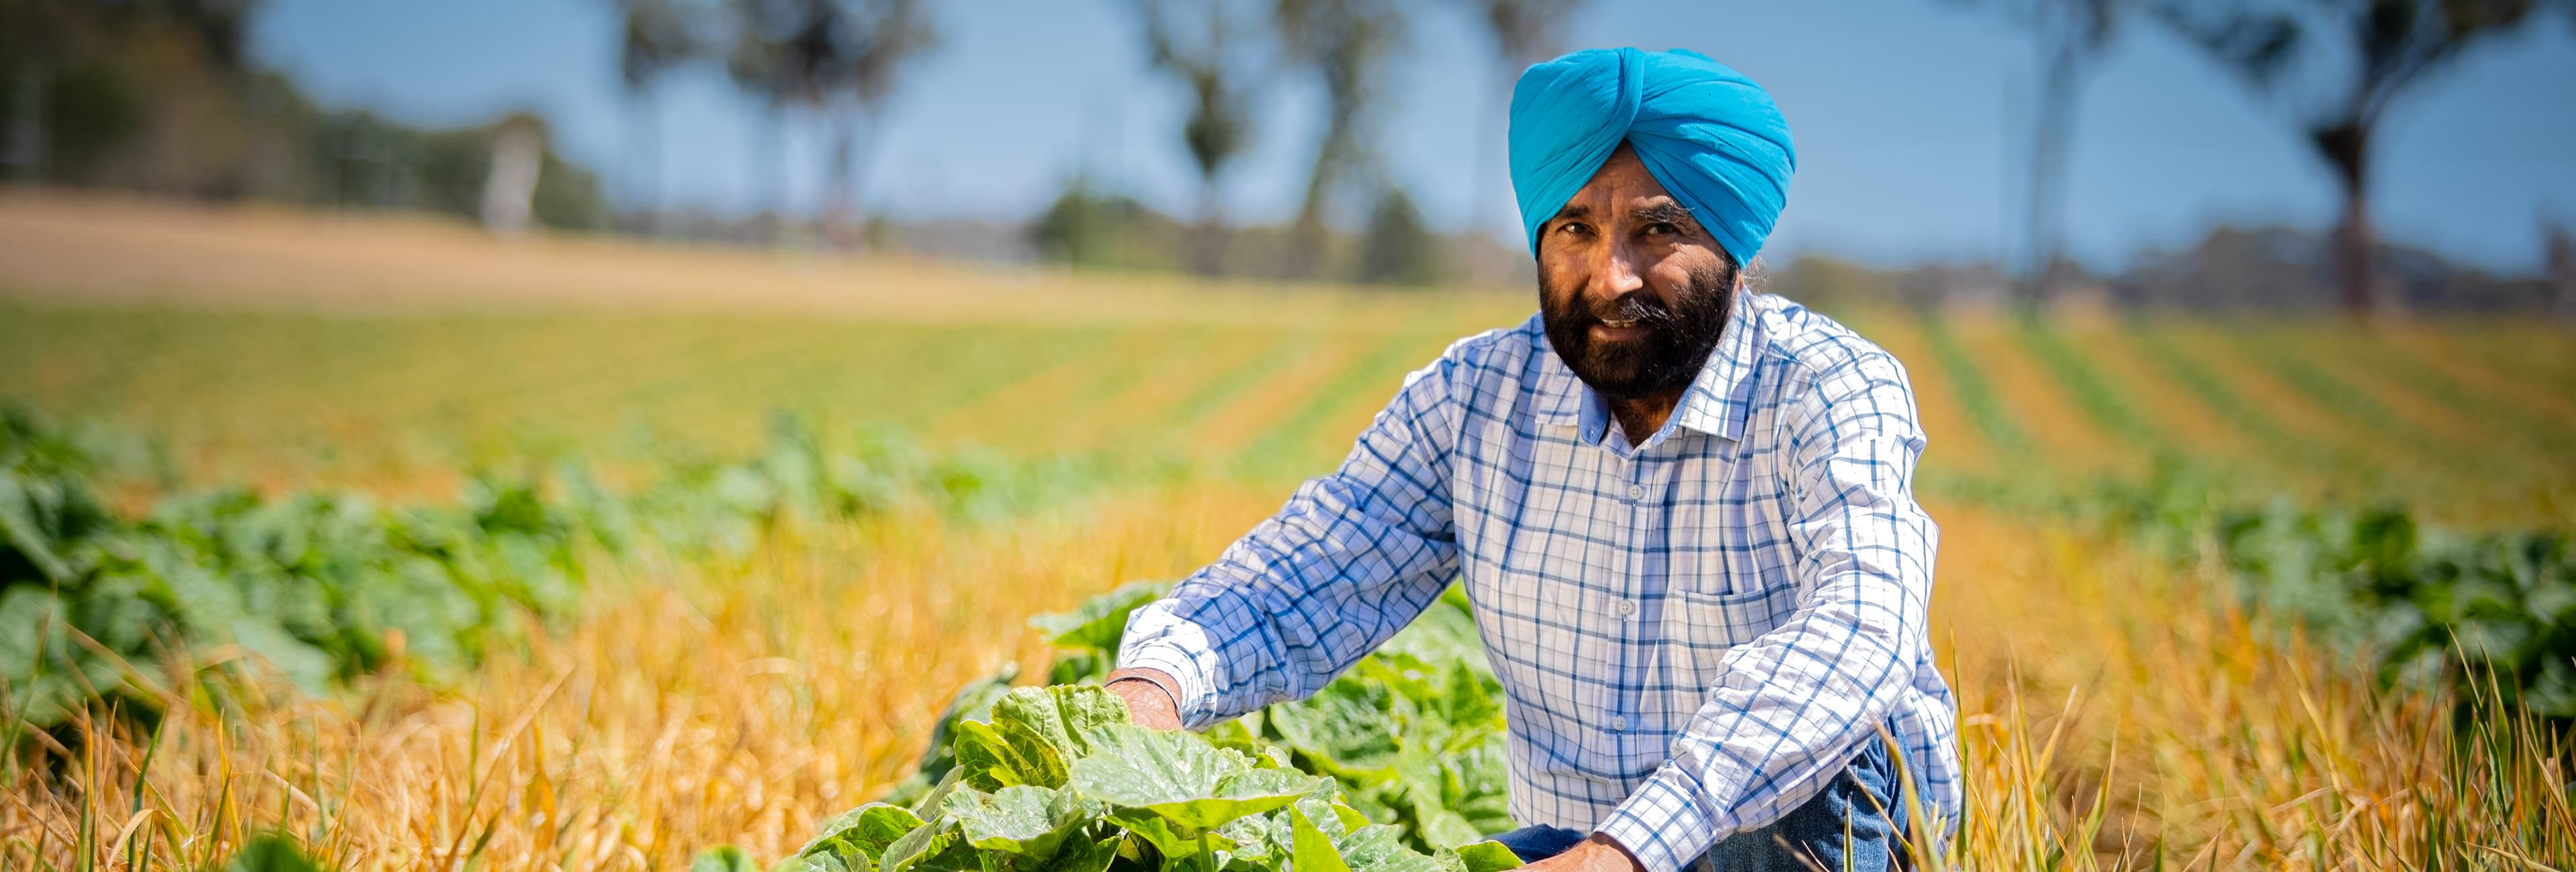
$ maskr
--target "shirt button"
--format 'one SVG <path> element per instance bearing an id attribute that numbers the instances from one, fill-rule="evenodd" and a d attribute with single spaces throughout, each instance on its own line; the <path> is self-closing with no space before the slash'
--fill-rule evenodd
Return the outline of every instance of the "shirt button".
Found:
<path id="1" fill-rule="evenodd" d="M 1610 722 L 1611 729 L 1616 732 L 1625 732 L 1628 728 L 1628 722 L 1626 718 L 1622 716 L 1614 716 Z"/>
<path id="2" fill-rule="evenodd" d="M 1628 491 L 1629 497 L 1633 500 L 1641 500 L 1645 497 L 1646 491 L 1641 485 L 1632 485 Z"/>
<path id="3" fill-rule="evenodd" d="M 1636 603 L 1632 600 L 1628 600 L 1622 599 L 1617 604 L 1617 610 L 1620 615 L 1625 616 L 1633 615 L 1636 610 Z"/>

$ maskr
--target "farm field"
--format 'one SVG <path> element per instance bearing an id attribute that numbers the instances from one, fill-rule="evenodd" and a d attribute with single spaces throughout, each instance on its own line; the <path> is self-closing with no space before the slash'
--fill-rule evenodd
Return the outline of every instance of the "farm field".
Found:
<path id="1" fill-rule="evenodd" d="M 0 200 L 0 400 L 156 441 L 170 462 L 146 491 L 240 482 L 270 493 L 350 489 L 399 501 L 450 502 L 473 471 L 566 456 L 640 470 L 678 455 L 735 457 L 761 450 L 782 411 L 834 442 L 871 434 L 925 451 L 1008 464 L 1084 459 L 1103 471 L 1080 494 L 995 520 L 913 510 L 790 530 L 744 556 L 608 563 L 575 616 L 451 686 L 372 678 L 318 698 L 280 692 L 239 713 L 177 709 L 153 736 L 108 724 L 52 773 L 20 772 L 0 813 L 0 863 L 127 867 L 212 864 L 265 830 L 286 830 L 342 868 L 679 869 L 711 844 L 739 844 L 763 866 L 797 849 L 820 823 L 904 779 L 955 689 L 1004 662 L 1043 675 L 1048 651 L 1020 622 L 1130 581 L 1177 578 L 1268 513 L 1296 479 L 1327 470 L 1403 377 L 1461 335 L 1526 317 L 1526 291 L 1393 295 L 1246 286 L 1193 290 L 1172 280 L 636 248 L 560 239 L 499 243 L 426 223 L 188 212 L 104 201 Z M 2549 868 L 2576 850 L 2554 754 L 2493 755 L 2435 694 L 2382 691 L 2371 666 L 2276 632 L 2225 601 L 2216 569 L 2176 564 L 2055 508 L 2103 482 L 2138 482 L 2176 463 L 2223 482 L 2230 497 L 2336 507 L 2395 502 L 2466 530 L 2576 526 L 2576 345 L 2546 326 L 2443 322 L 2386 327 L 2151 318 L 2104 323 L 2044 323 L 1888 308 L 1833 312 L 1907 364 L 1932 444 L 1920 480 L 1944 531 L 1933 631 L 1960 698 L 1973 799 L 1958 858 L 1971 868 L 2400 869 L 2456 857 L 2446 868 Z"/>
<path id="2" fill-rule="evenodd" d="M 721 314 L 490 313 L 332 314 L 20 302 L 0 311 L 0 392 L 61 416 L 106 422 L 161 438 L 190 477 L 286 484 L 438 480 L 438 473 L 536 451 L 614 454 L 681 445 L 721 453 L 756 445 L 774 412 L 796 413 L 825 431 L 888 431 L 939 448 L 1024 456 L 1101 453 L 1170 457 L 1273 481 L 1327 469 L 1403 376 L 1475 326 L 1431 303 L 1417 304 L 1431 328 L 1351 316 L 1360 323 L 1286 327 L 1178 322 L 1073 325 L 928 323 L 880 318 Z M 2061 480 L 2138 474 L 2162 455 L 2227 468 L 2268 485 L 2337 498 L 2428 503 L 2477 517 L 2549 517 L 2576 475 L 2576 370 L 2562 336 L 2534 335 L 2535 349 L 2504 348 L 2488 325 L 2415 326 L 2374 333 L 2306 326 L 2225 325 L 2163 320 L 2103 327 L 2039 326 L 1865 309 L 1844 318 L 1907 362 L 1932 442 L 1923 477 L 1932 490 L 1963 481 Z M 1508 303 L 1475 299 L 1500 325 L 1516 321 Z"/>

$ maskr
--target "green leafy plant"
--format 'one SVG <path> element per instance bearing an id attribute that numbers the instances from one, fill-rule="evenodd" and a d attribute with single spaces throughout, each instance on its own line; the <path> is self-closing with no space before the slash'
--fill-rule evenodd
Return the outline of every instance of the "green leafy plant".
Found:
<path id="1" fill-rule="evenodd" d="M 1498 872 L 1520 865 L 1508 850 L 1490 841 L 1421 853 L 1405 845 L 1402 828 L 1377 822 L 1342 800 L 1336 781 L 1296 771 L 1272 750 L 1184 732 L 1151 730 L 1131 725 L 1124 704 L 1096 685 L 1011 689 L 990 704 L 989 720 L 965 720 L 951 734 L 950 769 L 909 804 L 875 803 L 850 811 L 823 826 L 818 836 L 774 868 L 780 872 L 905 872 L 909 870 L 1028 870 L 1087 872 L 1121 869 L 1173 872 L 1316 872 Z"/>
<path id="2" fill-rule="evenodd" d="M 887 439 L 833 447 L 789 416 L 776 419 L 769 448 L 744 460 L 673 459 L 641 488 L 615 495 L 598 486 L 579 463 L 559 462 L 549 475 L 476 475 L 453 506 L 387 506 L 357 494 L 292 493 L 271 497 L 242 488 L 174 492 L 137 517 L 118 512 L 105 497 L 99 452 L 124 450 L 96 432 L 51 425 L 20 409 L 0 407 L 0 714 L 12 748 L 17 728 L 55 729 L 88 707 L 108 707 L 145 720 L 176 700 L 223 701 L 227 679 L 253 672 L 282 676 L 305 692 L 318 693 L 347 678 L 398 668 L 418 680 L 440 682 L 521 641 L 526 627 L 559 623 L 578 609 L 593 559 L 648 550 L 696 559 L 737 559 L 771 536 L 910 506 L 967 517 L 1012 513 L 1080 491 L 1091 479 L 1073 466 L 930 458 Z"/>
<path id="3" fill-rule="evenodd" d="M 2351 511 L 2301 509 L 2285 503 L 2250 509 L 2227 502 L 2218 483 L 2187 470 L 2165 467 L 2145 486 L 2109 490 L 2097 504 L 2112 527 L 2223 576 L 2235 601 L 2267 619 L 2306 630 L 2315 638 L 2376 660 L 2384 683 L 2424 688 L 2445 687 L 2467 707 L 2527 708 L 2532 714 L 2563 723 L 2576 719 L 2576 545 L 2564 531 L 2546 529 L 2464 534 L 2426 527 L 2408 510 L 2390 507 Z"/>
<path id="4" fill-rule="evenodd" d="M 1373 823 L 1392 826 L 1397 841 L 1418 852 L 1467 845 L 1514 826 L 1507 813 L 1506 729 L 1500 686 L 1490 671 L 1463 592 L 1453 587 L 1406 629 L 1309 699 L 1276 705 L 1207 731 L 1217 746 L 1284 761 L 1298 771 L 1335 780 L 1343 803 Z M 1167 585 L 1140 582 L 1090 599 L 1068 612 L 1038 616 L 1031 621 L 1060 652 L 1046 677 L 1051 685 L 1097 683 L 1113 669 L 1129 613 L 1167 593 Z M 971 771 L 999 755 L 988 736 L 1002 719 L 997 707 L 1012 691 L 1017 667 L 1010 667 L 961 691 L 941 718 L 917 774 L 888 795 L 888 802 L 917 803 L 964 766 Z"/>

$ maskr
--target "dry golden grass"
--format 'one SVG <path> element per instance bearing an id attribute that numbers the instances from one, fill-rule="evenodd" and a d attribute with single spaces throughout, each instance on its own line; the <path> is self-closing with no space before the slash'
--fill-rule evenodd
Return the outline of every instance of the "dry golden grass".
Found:
<path id="1" fill-rule="evenodd" d="M 535 639 L 525 657 L 492 661 L 451 694 L 390 680 L 327 702 L 303 701 L 288 693 L 232 718 L 181 707 L 163 728 L 137 819 L 131 782 L 144 753 L 141 736 L 92 737 L 85 760 L 59 777 L 27 774 L 0 809 L 0 856 L 13 865 L 37 853 L 68 869 L 86 817 L 112 836 L 131 827 L 157 867 L 193 867 L 224 856 L 254 834 L 280 828 L 314 842 L 327 859 L 351 869 L 451 869 L 471 855 L 489 869 L 674 869 L 711 844 L 734 841 L 769 859 L 801 845 L 818 819 L 843 810 L 910 772 L 932 719 L 958 688 L 1005 662 L 1042 668 L 1047 657 L 1022 621 L 1127 580 L 1179 575 L 1271 507 L 1269 495 L 1188 490 L 1115 499 L 1080 514 L 996 528 L 948 531 L 933 517 L 890 518 L 771 547 L 739 567 L 640 567 L 606 584 L 589 615 L 565 635 Z M 99 864 L 122 868 L 126 839 L 91 838 Z"/>
<path id="2" fill-rule="evenodd" d="M 2255 623 L 2209 596 L 2210 582 L 2084 535 L 1963 512 L 1947 512 L 1935 625 L 1951 644 L 1949 674 L 1959 694 L 1971 811 L 1961 833 L 1960 859 L 1972 869 L 2254 869 L 2277 870 L 2549 869 L 2576 862 L 2576 814 L 2568 807 L 2566 751 L 2530 728 L 2481 741 L 2476 731 L 2503 727 L 2454 721 L 2448 702 L 2427 694 L 2380 691 L 2366 666 Z"/>
<path id="3" fill-rule="evenodd" d="M 1079 512 L 1002 528 L 947 529 L 929 517 L 890 518 L 780 544 L 739 566 L 641 568 L 607 585 L 578 627 L 486 668 L 450 694 L 390 681 L 323 703 L 279 699 L 231 719 L 185 709 L 166 723 L 139 804 L 130 787 L 145 750 L 137 736 L 93 737 L 59 775 L 24 774 L 0 812 L 0 858 L 124 870 L 130 850 L 161 867 L 202 865 L 264 830 L 287 829 L 349 869 L 675 869 L 713 843 L 739 843 L 765 862 L 795 848 L 818 820 L 862 801 L 909 772 L 931 721 L 957 687 L 1005 661 L 1035 669 L 1046 656 L 1021 621 L 1122 581 L 1187 572 L 1275 505 L 1273 492 L 1201 487 L 1112 497 Z M 2203 602 L 2196 581 L 2072 531 L 1960 509 L 1935 509 L 1946 530 L 1934 626 L 1960 697 L 1971 809 L 1954 863 L 1968 869 L 2330 869 L 2517 868 L 2507 856 L 2562 864 L 2576 855 L 2576 824 L 2546 750 L 2489 760 L 2451 758 L 2454 724 L 2436 699 L 2378 693 L 2363 671 L 2292 640 L 2269 640 L 2241 617 Z"/>

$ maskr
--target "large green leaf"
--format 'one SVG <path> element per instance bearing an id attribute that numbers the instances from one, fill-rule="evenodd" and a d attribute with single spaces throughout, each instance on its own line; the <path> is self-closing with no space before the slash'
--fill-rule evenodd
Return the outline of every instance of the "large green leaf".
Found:
<path id="1" fill-rule="evenodd" d="M 1088 738 L 1097 746 L 1096 752 L 1075 762 L 1070 783 L 1077 792 L 1123 808 L 1150 811 L 1186 833 L 1205 832 L 1234 819 L 1281 808 L 1319 787 L 1318 780 L 1293 771 L 1255 768 L 1242 754 L 1213 746 L 1194 735 L 1119 724 L 1093 731 Z"/>
<path id="2" fill-rule="evenodd" d="M 1132 808 L 1110 809 L 1105 815 L 1106 820 L 1151 845 L 1164 861 L 1166 868 L 1182 868 L 1176 862 L 1197 856 L 1201 848 L 1200 833 L 1189 832 L 1149 810 Z M 1212 850 L 1229 850 L 1239 846 L 1232 837 L 1219 834 L 1209 834 L 1207 847 Z"/>
<path id="3" fill-rule="evenodd" d="M 1521 867 L 1524 863 L 1510 848 L 1497 841 L 1486 840 L 1435 852 L 1434 859 L 1447 872 L 1504 872 Z"/>
<path id="4" fill-rule="evenodd" d="M 817 837 L 798 850 L 799 854 L 811 852 L 827 841 L 841 841 L 861 850 L 872 860 L 881 858 L 891 844 L 905 835 L 925 825 L 925 821 L 906 808 L 882 803 L 871 803 L 840 815 L 822 826 Z"/>
<path id="5" fill-rule="evenodd" d="M 1288 812 L 1293 828 L 1293 844 L 1291 858 L 1295 872 L 1352 872 L 1330 836 L 1318 828 L 1317 824 L 1300 810 L 1293 807 Z"/>
<path id="6" fill-rule="evenodd" d="M 943 819 L 912 830 L 888 845 L 879 861 L 879 868 L 886 872 L 904 872 L 935 858 L 961 842 L 961 836 L 954 824 Z"/>
<path id="7" fill-rule="evenodd" d="M 943 804 L 943 817 L 958 824 L 967 843 L 979 849 L 1002 851 L 1042 860 L 1054 857 L 1065 840 L 1093 816 L 1071 792 L 1032 786 L 1011 786 L 992 793 L 965 789 L 948 795 Z"/>
<path id="8" fill-rule="evenodd" d="M 24 580 L 44 580 L 58 585 L 71 582 L 75 578 L 71 567 L 57 555 L 40 518 L 43 483 L 22 478 L 13 471 L 0 469 L 0 542 L 4 542 L 28 565 L 42 575 L 42 579 L 0 578 L 0 583 L 12 583 Z"/>
<path id="9" fill-rule="evenodd" d="M 1094 842 L 1077 837 L 1070 840 L 1050 858 L 1042 859 L 1006 852 L 985 852 L 979 855 L 982 872 L 1103 872 L 1118 858 L 1121 839 L 1110 839 Z"/>
<path id="10" fill-rule="evenodd" d="M 953 742 L 955 773 L 961 777 L 962 786 L 987 792 L 1032 783 L 1031 774 L 1062 770 L 1061 761 L 1031 760 L 1023 755 L 1021 747 L 1003 738 L 991 724 L 966 721 L 958 723 Z"/>
<path id="11" fill-rule="evenodd" d="M 730 845 L 722 845 L 703 851 L 693 858 L 689 867 L 689 872 L 762 872 L 748 853 L 738 846 Z"/>
<path id="12" fill-rule="evenodd" d="M 1383 685 L 1338 680 L 1305 701 L 1275 706 L 1269 712 L 1270 723 L 1291 747 L 1329 765 L 1337 775 L 1346 772 L 1356 775 L 1390 765 L 1398 749 L 1396 722 L 1387 713 L 1392 704 Z"/>
<path id="13" fill-rule="evenodd" d="M 993 717 L 996 727 L 1025 734 L 1023 741 L 1033 739 L 1053 749 L 1065 761 L 1077 760 L 1092 753 L 1090 733 L 1106 726 L 1127 724 L 1131 718 L 1124 702 L 1104 688 L 1093 686 L 1059 686 L 1044 688 L 1022 688 L 1011 691 L 993 706 Z"/>
<path id="14" fill-rule="evenodd" d="M 1404 844 L 1404 829 L 1391 825 L 1374 825 L 1355 829 L 1334 844 L 1351 872 L 1441 872 L 1438 863 L 1430 856 L 1413 851 Z"/>

